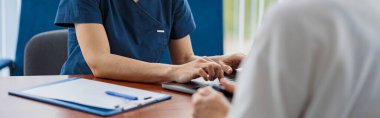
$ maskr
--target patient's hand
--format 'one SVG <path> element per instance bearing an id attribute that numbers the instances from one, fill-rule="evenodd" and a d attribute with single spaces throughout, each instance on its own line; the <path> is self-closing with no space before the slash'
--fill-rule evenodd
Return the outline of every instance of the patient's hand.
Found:
<path id="1" fill-rule="evenodd" d="M 225 89 L 227 91 L 231 93 L 234 93 L 235 89 L 235 85 L 236 87 L 235 83 L 229 81 L 224 78 L 219 80 L 222 85 Z"/>
<path id="2" fill-rule="evenodd" d="M 196 118 L 226 118 L 229 110 L 230 104 L 223 94 L 219 92 L 214 90 L 210 87 L 206 87 L 206 88 L 199 89 L 197 93 L 193 94 L 192 100 L 193 110 L 193 117 Z"/>

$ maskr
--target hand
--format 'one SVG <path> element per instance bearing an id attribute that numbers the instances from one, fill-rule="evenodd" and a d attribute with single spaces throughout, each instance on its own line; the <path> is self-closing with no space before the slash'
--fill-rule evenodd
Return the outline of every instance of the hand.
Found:
<path id="1" fill-rule="evenodd" d="M 170 71 L 171 76 L 171 80 L 172 80 L 179 83 L 185 83 L 190 81 L 193 79 L 201 76 L 202 77 L 207 81 L 211 81 L 216 79 L 217 78 L 224 78 L 223 71 L 220 65 L 216 63 L 213 61 L 209 61 L 203 58 L 198 58 L 200 59 L 197 59 L 188 63 L 176 66 L 173 67 L 171 73 Z"/>
<path id="2" fill-rule="evenodd" d="M 196 118 L 223 118 L 227 117 L 227 114 L 229 110 L 230 104 L 227 99 L 226 99 L 222 93 L 216 91 L 209 87 L 204 88 L 200 89 L 199 89 L 197 93 L 193 94 L 192 98 L 193 112 L 193 117 Z"/>
<path id="3" fill-rule="evenodd" d="M 227 91 L 231 93 L 234 93 L 235 89 L 235 85 L 236 87 L 235 83 L 229 81 L 224 79 L 224 78 L 218 80 L 220 81 L 220 82 L 225 89 Z"/>
<path id="4" fill-rule="evenodd" d="M 221 65 L 224 72 L 228 74 L 232 74 L 233 72 L 233 70 L 237 69 L 240 65 L 242 61 L 246 56 L 245 54 L 241 53 L 236 53 L 234 54 L 221 56 L 215 59 L 217 63 Z"/>

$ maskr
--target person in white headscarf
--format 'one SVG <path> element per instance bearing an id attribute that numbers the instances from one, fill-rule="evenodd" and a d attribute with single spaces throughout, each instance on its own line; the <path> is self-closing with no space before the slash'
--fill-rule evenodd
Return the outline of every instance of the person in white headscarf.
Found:
<path id="1" fill-rule="evenodd" d="M 280 3 L 269 11 L 248 57 L 244 60 L 242 73 L 238 76 L 237 88 L 231 105 L 221 94 L 209 88 L 202 89 L 193 95 L 193 116 L 199 118 L 227 117 L 234 118 L 380 118 L 380 0 L 299 0 Z M 234 84 L 222 81 L 228 90 L 233 91 Z"/>

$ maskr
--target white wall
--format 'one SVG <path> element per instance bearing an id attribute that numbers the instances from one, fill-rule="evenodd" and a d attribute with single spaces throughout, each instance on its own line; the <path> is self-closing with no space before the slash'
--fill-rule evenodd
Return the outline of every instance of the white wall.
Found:
<path id="1" fill-rule="evenodd" d="M 19 23 L 19 19 L 21 8 L 21 0 L 0 0 L 0 16 L 1 14 L 0 21 L 0 49 L 0 58 L 5 58 L 14 60 L 15 58 L 16 47 L 17 43 L 18 35 Z M 3 73 L 0 75 L 4 76 L 9 75 L 9 72 L 0 71 Z"/>
<path id="2" fill-rule="evenodd" d="M 3 54 L 2 49 L 2 43 L 1 39 L 2 35 L 2 2 L 0 2 L 0 58 L 2 58 L 2 52 Z M 2 1 L 3 1 L 4 0 L 2 0 Z"/>

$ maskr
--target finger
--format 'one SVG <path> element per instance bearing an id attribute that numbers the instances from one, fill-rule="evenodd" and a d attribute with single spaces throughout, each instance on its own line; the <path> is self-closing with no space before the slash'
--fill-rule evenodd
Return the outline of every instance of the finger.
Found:
<path id="1" fill-rule="evenodd" d="M 217 78 L 224 78 L 224 72 L 220 72 L 221 69 L 222 71 L 222 66 L 213 60 L 209 58 L 206 56 L 203 57 L 203 58 L 208 61 L 213 62 L 217 65 L 213 65 L 214 67 L 213 66 L 214 70 L 214 74 L 215 72 L 214 76 L 213 76 L 210 78 L 208 79 L 212 81 L 216 79 Z"/>
<path id="2" fill-rule="evenodd" d="M 221 65 L 222 68 L 224 72 L 228 74 L 232 74 L 233 70 L 232 67 L 227 65 L 222 62 Z"/>
<path id="3" fill-rule="evenodd" d="M 202 77 L 203 77 L 204 80 L 207 81 L 208 75 L 202 68 L 200 70 L 199 68 L 198 75 Z"/>
<path id="4" fill-rule="evenodd" d="M 214 78 L 211 78 L 210 81 L 213 81 L 217 78 L 221 78 L 223 75 L 223 73 L 220 65 L 216 63 L 215 63 L 212 65 L 215 73 Z"/>
<path id="5" fill-rule="evenodd" d="M 214 62 L 217 65 L 217 67 L 219 67 L 219 68 L 217 68 L 218 70 L 215 69 L 215 73 L 217 75 L 219 71 L 219 68 L 222 68 L 221 64 L 220 64 L 214 61 L 215 61 L 205 56 L 204 59 L 210 62 Z M 214 65 L 215 66 L 215 65 Z M 219 67 L 220 66 L 220 67 Z M 215 67 L 214 68 L 215 68 Z"/>
<path id="6" fill-rule="evenodd" d="M 218 78 L 221 79 L 225 78 L 224 77 L 224 72 L 221 68 L 219 71 L 219 73 L 220 73 Z"/>
<path id="7" fill-rule="evenodd" d="M 231 93 L 234 93 L 235 89 L 235 84 L 231 82 L 229 82 L 229 81 L 224 79 L 220 79 L 220 82 L 225 89 L 226 90 Z"/>
<path id="8" fill-rule="evenodd" d="M 207 75 L 204 77 L 203 77 L 205 81 L 208 81 L 210 77 L 210 76 L 207 66 L 203 66 L 205 67 L 202 67 L 203 73 L 204 71 Z"/>
<path id="9" fill-rule="evenodd" d="M 217 71 L 216 69 L 218 79 L 220 79 L 224 78 L 224 72 L 222 68 L 222 66 L 218 65 Z"/>
<path id="10" fill-rule="evenodd" d="M 210 93 L 210 88 L 212 87 L 206 87 L 199 89 L 197 93 L 204 97 L 209 95 Z"/>
<path id="11" fill-rule="evenodd" d="M 200 99 L 202 99 L 203 98 L 201 94 L 197 92 L 198 93 L 194 93 L 192 96 L 192 104 L 194 105 L 200 101 Z"/>
<path id="12" fill-rule="evenodd" d="M 212 98 L 218 94 L 219 93 L 221 93 L 215 90 L 210 87 L 207 87 L 203 90 L 206 91 L 207 91 L 207 96 L 205 96 L 202 98 L 206 100 L 204 101 L 206 101 Z"/>
<path id="13" fill-rule="evenodd" d="M 208 76 L 207 80 L 211 80 L 211 78 L 214 78 L 215 74 L 214 69 L 212 63 L 208 63 L 205 68 L 205 69 L 209 76 Z"/>

